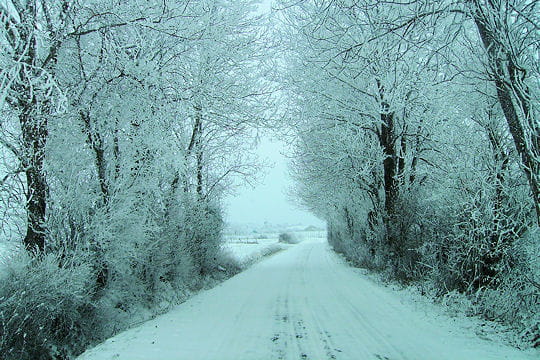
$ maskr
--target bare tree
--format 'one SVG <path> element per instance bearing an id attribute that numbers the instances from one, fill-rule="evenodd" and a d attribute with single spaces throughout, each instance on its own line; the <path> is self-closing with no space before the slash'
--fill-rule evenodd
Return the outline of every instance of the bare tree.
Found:
<path id="1" fill-rule="evenodd" d="M 466 1 L 469 6 L 481 40 L 487 54 L 486 71 L 495 86 L 498 100 L 501 107 L 516 148 L 520 156 L 524 171 L 528 180 L 536 212 L 537 222 L 540 225 L 540 127 L 537 110 L 539 104 L 538 79 L 539 75 L 538 50 L 538 32 L 540 28 L 539 14 L 540 10 L 538 2 L 518 0 L 505 1 L 477 0 Z"/>
<path id="2" fill-rule="evenodd" d="M 10 85 L 6 90 L 8 104 L 18 113 L 21 131 L 21 157 L 26 178 L 26 194 L 27 228 L 23 243 L 29 251 L 42 251 L 45 246 L 45 230 L 44 226 L 47 206 L 48 188 L 44 167 L 45 150 L 48 134 L 47 125 L 50 117 L 54 115 L 61 98 L 60 92 L 55 87 L 54 68 L 56 64 L 59 50 L 65 38 L 68 27 L 69 17 L 73 10 L 71 1 L 65 0 L 53 4 L 49 2 L 37 0 L 33 1 L 5 1 L 0 8 L 0 17 L 5 43 L 4 50 L 9 54 L 11 64 L 16 71 L 11 71 L 8 80 Z"/>

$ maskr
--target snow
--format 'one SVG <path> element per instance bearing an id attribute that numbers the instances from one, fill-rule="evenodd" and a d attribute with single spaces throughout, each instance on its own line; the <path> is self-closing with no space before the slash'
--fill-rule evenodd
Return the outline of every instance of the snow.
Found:
<path id="1" fill-rule="evenodd" d="M 266 253 L 270 251 L 275 251 L 281 248 L 278 243 L 278 234 L 261 234 L 259 235 L 229 235 L 225 237 L 225 242 L 223 246 L 224 250 L 232 254 L 234 258 L 240 261 L 241 264 L 248 263 L 258 258 L 262 257 Z"/>
<path id="2" fill-rule="evenodd" d="M 81 355 L 78 360 L 139 359 L 192 359 L 250 360 L 265 359 L 524 359 L 538 359 L 538 351 L 522 351 L 478 337 L 466 318 L 458 321 L 430 308 L 412 304 L 406 294 L 378 284 L 360 271 L 350 267 L 330 249 L 322 237 L 310 237 L 304 241 L 258 263 L 247 270 L 212 289 L 202 292 L 175 308 L 170 312 L 120 334 Z"/>
<path id="3" fill-rule="evenodd" d="M 222 248 L 240 262 L 244 269 L 264 257 L 288 248 L 292 245 L 279 243 L 279 232 L 263 232 L 255 234 L 231 234 L 225 235 L 225 241 Z M 299 230 L 295 228 L 288 228 L 286 232 L 291 234 L 300 241 L 306 238 L 315 237 L 325 237 L 327 232 L 318 230 Z"/>

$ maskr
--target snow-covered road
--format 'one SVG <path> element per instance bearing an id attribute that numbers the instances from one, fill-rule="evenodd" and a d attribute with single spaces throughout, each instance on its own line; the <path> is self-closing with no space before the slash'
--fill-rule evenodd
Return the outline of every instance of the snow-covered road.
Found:
<path id="1" fill-rule="evenodd" d="M 312 238 L 260 262 L 244 272 L 212 289 L 201 293 L 168 313 L 144 324 L 120 334 L 82 355 L 79 360 L 121 359 L 126 360 L 192 360 L 207 359 L 211 360 L 334 359 L 391 359 L 534 359 L 534 354 L 523 352 L 478 338 L 472 329 L 421 309 L 395 291 L 377 284 L 346 264 L 332 252 L 324 239 Z"/>

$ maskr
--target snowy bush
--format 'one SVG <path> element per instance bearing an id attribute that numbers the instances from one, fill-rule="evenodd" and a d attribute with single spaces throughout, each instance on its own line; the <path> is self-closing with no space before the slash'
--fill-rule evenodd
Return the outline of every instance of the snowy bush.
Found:
<path id="1" fill-rule="evenodd" d="M 489 319 L 503 321 L 512 325 L 520 330 L 521 341 L 527 344 L 531 344 L 536 347 L 540 346 L 540 263 L 537 258 L 540 253 L 539 233 L 527 234 L 515 243 L 510 250 L 514 253 L 515 260 L 505 271 L 496 287 L 492 288 L 488 287 L 480 289 L 476 295 L 478 311 Z"/>
<path id="2" fill-rule="evenodd" d="M 209 274 L 216 270 L 216 260 L 221 250 L 222 232 L 224 226 L 221 211 L 217 205 L 208 203 L 204 201 L 193 200 L 184 203 L 185 208 L 181 222 L 182 236 L 185 242 L 187 250 L 191 256 L 194 265 L 199 275 L 204 275 Z"/>
<path id="3" fill-rule="evenodd" d="M 291 233 L 280 233 L 278 239 L 280 243 L 291 244 L 296 244 L 300 242 L 296 235 Z"/>
<path id="4" fill-rule="evenodd" d="M 508 272 L 517 265 L 527 260 L 514 247 L 523 237 L 530 226 L 532 208 L 520 184 L 513 185 L 512 190 L 505 190 L 504 195 L 497 197 L 497 188 L 477 178 L 466 186 L 468 190 L 457 192 L 451 204 L 440 204 L 437 218 L 444 220 L 446 231 L 442 232 L 438 231 L 439 235 L 426 240 L 427 245 L 423 249 L 423 264 L 430 264 L 433 278 L 441 288 L 471 293 L 483 287 L 496 288 Z"/>
<path id="5" fill-rule="evenodd" d="M 32 360 L 45 359 L 68 358 L 84 349 L 87 344 L 98 338 L 100 334 L 101 324 L 96 324 L 92 293 L 94 274 L 87 264 L 80 264 L 74 258 L 67 263 L 63 260 L 64 267 L 60 267 L 60 259 L 53 255 L 45 255 L 41 258 L 31 259 L 24 254 L 7 265 L 0 281 L 0 351 L 2 359 Z"/>
<path id="6" fill-rule="evenodd" d="M 50 222 L 51 232 L 64 237 L 48 242 L 50 254 L 33 258 L 24 254 L 6 263 L 6 271 L 0 282 L 0 350 L 4 354 L 2 359 L 44 359 L 69 358 L 79 353 L 92 343 L 100 341 L 128 327 L 136 321 L 143 321 L 153 314 L 162 312 L 182 301 L 194 290 L 199 289 L 212 278 L 222 280 L 239 272 L 241 268 L 237 261 L 223 253 L 221 246 L 222 216 L 208 205 L 200 206 L 196 203 L 184 203 L 165 216 L 163 212 L 149 210 L 143 201 L 133 201 L 127 196 L 123 199 L 116 199 L 106 208 L 97 209 L 90 215 L 77 221 L 72 219 L 74 229 L 85 230 L 73 232 L 78 236 L 70 237 L 71 231 L 61 231 L 63 222 L 59 221 L 60 213 L 53 215 Z"/>
<path id="7" fill-rule="evenodd" d="M 237 274 L 242 271 L 243 267 L 239 260 L 235 258 L 233 254 L 227 251 L 223 250 L 217 253 L 215 262 L 217 271 L 215 272 L 214 277 L 223 278 L 228 278 Z"/>

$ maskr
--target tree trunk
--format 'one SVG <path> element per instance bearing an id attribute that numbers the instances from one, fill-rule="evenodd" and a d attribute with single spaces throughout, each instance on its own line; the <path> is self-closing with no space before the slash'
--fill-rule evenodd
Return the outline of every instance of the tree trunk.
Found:
<path id="1" fill-rule="evenodd" d="M 417 174 L 417 168 L 421 150 L 421 143 L 420 136 L 422 129 L 423 120 L 424 119 L 420 118 L 420 122 L 418 126 L 417 127 L 417 131 L 415 135 L 414 146 L 414 150 L 413 157 L 411 163 L 410 173 L 409 180 L 409 186 L 412 186 L 415 182 Z"/>
<path id="2" fill-rule="evenodd" d="M 202 110 L 199 106 L 195 108 L 196 114 L 196 127 L 195 131 L 197 135 L 196 136 L 195 146 L 196 158 L 196 192 L 200 200 L 203 196 L 203 160 L 202 137 Z"/>
<path id="3" fill-rule="evenodd" d="M 203 166 L 204 168 L 203 160 L 202 137 L 202 133 L 203 129 L 202 124 L 202 108 L 198 105 L 194 107 L 195 113 L 195 122 L 192 131 L 191 139 L 186 152 L 186 161 L 195 152 L 196 180 L 196 193 L 199 199 L 202 199 L 203 195 Z M 187 183 L 185 186 L 185 192 L 188 192 Z"/>
<path id="4" fill-rule="evenodd" d="M 393 228 L 395 213 L 395 205 L 397 198 L 396 172 L 397 168 L 397 155 L 395 149 L 394 122 L 394 113 L 389 111 L 389 104 L 385 101 L 384 87 L 378 79 L 376 79 L 380 98 L 381 110 L 380 116 L 381 122 L 381 127 L 379 135 L 379 143 L 383 150 L 384 155 L 383 166 L 383 184 L 385 197 L 384 204 L 385 213 L 383 220 L 386 230 L 386 244 L 390 253 L 390 259 L 396 266 L 397 262 L 398 244 Z"/>
<path id="5" fill-rule="evenodd" d="M 23 152 L 22 164 L 25 170 L 26 180 L 26 198 L 27 228 L 23 244 L 30 253 L 45 251 L 45 244 L 46 232 L 45 225 L 48 194 L 48 186 L 44 169 L 45 151 L 48 135 L 48 118 L 52 113 L 52 95 L 40 88 L 43 79 L 53 72 L 52 68 L 56 64 L 58 52 L 61 42 L 58 31 L 38 23 L 38 13 L 48 10 L 45 2 L 27 1 L 25 2 L 13 2 L 13 9 L 19 17 L 9 17 L 7 13 L 2 13 L 2 21 L 7 31 L 4 39 L 12 50 L 7 56 L 11 56 L 13 62 L 19 63 L 20 68 L 10 91 L 15 99 L 14 106 L 19 113 Z M 64 0 L 58 19 L 61 27 L 64 23 L 69 6 L 68 1 Z M 47 49 L 38 49 L 42 44 L 37 37 L 45 33 L 51 42 Z"/>
<path id="6" fill-rule="evenodd" d="M 113 152 L 115 164 L 115 168 L 114 179 L 118 181 L 120 174 L 121 163 L 120 165 L 120 157 L 119 136 L 119 129 L 118 118 L 115 119 L 115 124 L 113 140 Z"/>
<path id="7" fill-rule="evenodd" d="M 539 139 L 540 135 L 538 127 L 535 122 L 530 111 L 530 105 L 527 86 L 523 82 L 519 75 L 521 71 L 516 65 L 515 57 L 504 46 L 503 39 L 499 39 L 490 27 L 484 13 L 480 9 L 481 5 L 477 1 L 473 1 L 477 9 L 474 15 L 474 20 L 484 47 L 487 51 L 488 59 L 493 71 L 494 83 L 496 87 L 497 97 L 502 109 L 516 148 L 520 156 L 522 164 L 531 192 L 536 213 L 536 220 L 540 225 L 540 191 L 538 182 L 540 171 L 540 165 L 537 159 L 540 157 Z M 498 16 L 498 10 L 491 4 L 493 8 L 485 11 L 492 11 L 494 16 Z M 503 25 L 502 23 L 495 21 L 497 25 Z M 530 141 L 526 140 L 530 134 Z M 523 118 L 520 120 L 520 113 Z"/>
<path id="8" fill-rule="evenodd" d="M 103 142 L 99 132 L 92 129 L 91 120 L 88 110 L 81 110 L 79 113 L 83 122 L 84 128 L 86 135 L 86 141 L 94 153 L 94 158 L 98 179 L 100 186 L 101 194 L 103 205 L 107 206 L 110 200 L 109 185 L 107 179 L 105 154 Z M 94 247 L 95 264 L 97 273 L 96 284 L 96 290 L 98 291 L 102 289 L 107 285 L 109 276 L 109 266 L 102 260 L 104 259 L 102 246 L 95 242 Z"/>
<path id="9" fill-rule="evenodd" d="M 45 148 L 47 136 L 47 121 L 44 119 L 38 119 L 34 112 L 36 106 L 35 98 L 33 101 L 26 104 L 19 118 L 21 124 L 23 145 L 26 151 L 25 166 L 25 172 L 27 185 L 26 192 L 27 228 L 25 237 L 23 241 L 25 248 L 32 253 L 34 251 L 41 252 L 45 249 L 45 224 L 48 187 L 43 167 L 44 164 Z"/>
<path id="10" fill-rule="evenodd" d="M 90 116 L 87 110 L 81 110 L 80 115 L 85 127 L 85 131 L 87 136 L 87 142 L 91 147 L 94 153 L 95 164 L 96 166 L 98 178 L 102 195 L 103 204 L 107 205 L 109 201 L 109 185 L 107 180 L 106 169 L 105 150 L 104 152 L 103 142 L 99 133 L 92 129 Z"/>
<path id="11" fill-rule="evenodd" d="M 35 33 L 38 27 L 36 20 L 37 13 L 36 4 L 30 0 L 24 7 L 19 6 L 20 24 L 7 20 L 6 27 L 18 30 L 9 34 L 13 35 L 6 39 L 11 42 L 14 52 L 14 61 L 22 61 L 18 75 L 19 84 L 14 87 L 16 106 L 20 112 L 19 119 L 21 130 L 23 151 L 24 157 L 22 161 L 25 169 L 26 181 L 26 202 L 27 224 L 26 234 L 23 243 L 28 252 L 42 252 L 45 247 L 45 223 L 48 189 L 47 183 L 43 167 L 44 163 L 45 147 L 48 134 L 47 127 L 47 119 L 48 101 L 39 102 L 34 80 L 38 66 L 37 61 L 37 48 L 38 44 Z"/>
<path id="12" fill-rule="evenodd" d="M 393 216 L 395 211 L 395 203 L 397 199 L 397 186 L 396 182 L 397 160 L 397 156 L 395 148 L 394 121 L 394 113 L 389 111 L 389 105 L 384 99 L 384 88 L 378 79 L 377 82 L 381 103 L 381 111 L 380 118 L 382 123 L 379 138 L 379 143 L 383 150 L 385 156 L 383 162 L 384 185 L 385 201 L 385 209 L 387 217 Z"/>
<path id="13" fill-rule="evenodd" d="M 198 149 L 197 154 L 197 179 L 196 192 L 200 200 L 203 196 L 203 153 L 201 149 Z"/>

